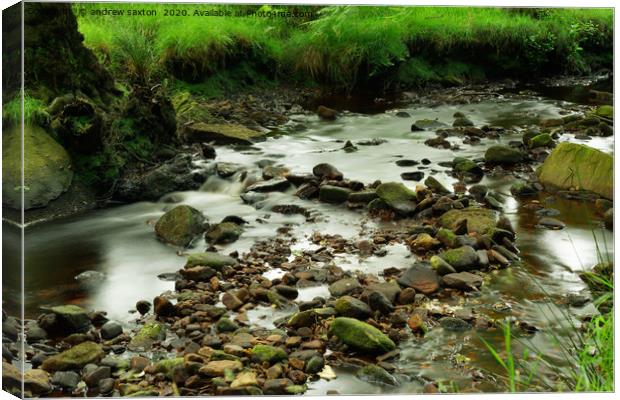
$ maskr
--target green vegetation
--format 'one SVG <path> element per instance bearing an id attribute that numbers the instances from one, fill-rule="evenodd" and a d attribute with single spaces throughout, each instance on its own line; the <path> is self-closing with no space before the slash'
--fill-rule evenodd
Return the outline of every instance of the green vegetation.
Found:
<path id="1" fill-rule="evenodd" d="M 211 97 L 240 83 L 257 83 L 285 78 L 300 82 L 316 81 L 349 89 L 362 85 L 409 87 L 432 83 L 455 84 L 487 77 L 528 77 L 556 73 L 585 73 L 594 68 L 611 67 L 613 16 L 611 9 L 518 9 L 455 7 L 355 7 L 351 6 L 309 7 L 178 5 L 151 4 L 147 5 L 119 4 L 114 7 L 126 10 L 145 8 L 156 11 L 158 15 L 115 18 L 89 15 L 100 6 L 96 4 L 79 4 L 87 12 L 79 18 L 79 28 L 85 37 L 85 41 L 117 75 L 141 83 L 168 76 L 193 84 Z M 192 15 L 195 9 L 202 10 L 271 12 L 289 10 L 306 12 L 303 18 L 231 17 L 201 17 Z M 185 17 L 166 16 L 170 11 L 189 14 Z"/>
<path id="2" fill-rule="evenodd" d="M 43 126 L 49 124 L 49 116 L 46 111 L 44 103 L 41 100 L 34 98 L 27 94 L 25 94 L 23 99 L 24 101 L 24 106 L 23 110 L 24 114 L 24 124 L 35 124 Z M 17 96 L 4 104 L 2 114 L 3 124 L 4 128 L 21 124 L 22 109 L 21 96 Z"/>

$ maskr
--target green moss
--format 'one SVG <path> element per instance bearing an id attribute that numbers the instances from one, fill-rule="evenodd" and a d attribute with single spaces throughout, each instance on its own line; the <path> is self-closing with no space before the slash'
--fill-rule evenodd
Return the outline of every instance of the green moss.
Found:
<path id="1" fill-rule="evenodd" d="M 467 227 L 468 233 L 476 232 L 480 234 L 484 234 L 494 229 L 497 223 L 498 215 L 496 211 L 478 207 L 469 207 L 461 210 L 453 209 L 443 214 L 439 219 L 439 223 L 444 227 L 448 229 L 454 230 L 458 222 L 463 219 L 467 219 Z"/>
<path id="2" fill-rule="evenodd" d="M 330 328 L 329 333 L 336 336 L 343 342 L 349 346 L 361 352 L 375 353 L 385 353 L 392 350 L 396 347 L 393 341 L 386 335 L 376 328 L 364 322 L 352 318 L 342 317 L 338 317 L 333 320 Z"/>
<path id="3" fill-rule="evenodd" d="M 167 359 L 161 360 L 154 364 L 154 373 L 162 373 L 170 379 L 172 379 L 175 368 L 184 366 L 184 357 L 176 357 L 178 358 Z"/>
<path id="4" fill-rule="evenodd" d="M 442 242 L 445 246 L 450 247 L 455 247 L 457 238 L 455 233 L 448 229 L 442 228 L 440 229 L 439 229 L 436 235 L 436 239 L 437 239 Z"/>
<path id="5" fill-rule="evenodd" d="M 604 117 L 609 119 L 613 119 L 613 106 L 607 105 L 598 106 L 594 113 L 599 116 Z"/>
<path id="6" fill-rule="evenodd" d="M 190 268 L 196 266 L 203 266 L 210 267 L 218 271 L 222 269 L 223 267 L 233 265 L 236 263 L 235 259 L 229 256 L 223 255 L 216 252 L 206 252 L 202 253 L 194 253 L 189 255 L 186 263 L 184 268 Z"/>
<path id="7" fill-rule="evenodd" d="M 149 323 L 143 326 L 137 334 L 133 337 L 128 346 L 132 350 L 148 350 L 152 344 L 156 341 L 164 339 L 166 334 L 165 332 L 165 328 L 161 323 L 152 322 L 154 323 Z"/>
<path id="8" fill-rule="evenodd" d="M 533 137 L 529 140 L 528 145 L 529 148 L 547 147 L 553 143 L 553 139 L 551 135 L 548 133 L 544 133 Z"/>
<path id="9" fill-rule="evenodd" d="M 255 345 L 252 349 L 251 353 L 253 361 L 260 362 L 267 362 L 271 364 L 288 359 L 287 352 L 280 348 L 268 345 Z"/>
<path id="10" fill-rule="evenodd" d="M 66 370 L 79 369 L 83 367 L 87 364 L 98 362 L 105 355 L 100 345 L 93 342 L 87 341 L 79 344 L 61 353 L 51 356 L 44 361 L 41 368 L 47 371 L 62 371 Z"/>

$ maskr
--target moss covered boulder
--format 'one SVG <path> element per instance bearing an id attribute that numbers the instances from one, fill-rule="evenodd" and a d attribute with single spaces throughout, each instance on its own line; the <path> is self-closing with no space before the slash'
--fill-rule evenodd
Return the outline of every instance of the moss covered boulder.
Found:
<path id="1" fill-rule="evenodd" d="M 202 253 L 194 253 L 189 255 L 186 263 L 184 268 L 187 269 L 198 266 L 209 267 L 217 271 L 221 271 L 223 267 L 228 266 L 234 265 L 237 261 L 232 257 L 215 252 L 204 252 Z"/>
<path id="2" fill-rule="evenodd" d="M 255 131 L 238 124 L 210 124 L 202 122 L 196 122 L 187 126 L 184 130 L 184 135 L 183 139 L 188 142 L 215 142 L 219 144 L 227 144 L 238 143 L 245 144 L 252 143 L 253 140 L 263 137 L 265 134 L 262 132 Z"/>
<path id="3" fill-rule="evenodd" d="M 61 353 L 51 356 L 44 361 L 41 368 L 47 371 L 61 371 L 79 369 L 83 368 L 86 364 L 96 363 L 102 359 L 104 355 L 104 353 L 100 345 L 94 342 L 88 341 L 79 344 Z"/>
<path id="4" fill-rule="evenodd" d="M 493 146 L 489 147 L 485 153 L 485 160 L 487 163 L 509 165 L 518 163 L 523 160 L 523 156 L 521 152 L 508 146 L 498 145 Z"/>
<path id="5" fill-rule="evenodd" d="M 48 311 L 56 315 L 57 320 L 51 330 L 61 333 L 69 334 L 74 333 L 85 333 L 91 326 L 91 322 L 87 310 L 79 306 L 69 304 L 71 305 L 62 305 L 49 308 L 44 308 L 45 311 Z"/>
<path id="6" fill-rule="evenodd" d="M 26 125 L 24 129 L 24 180 L 23 184 L 24 202 L 23 207 L 27 209 L 46 206 L 49 202 L 57 198 L 69 188 L 73 178 L 73 174 L 70 157 L 64 148 L 59 144 L 44 130 L 38 126 Z M 20 209 L 22 202 L 22 193 L 21 168 L 22 162 L 21 149 L 22 143 L 20 126 L 11 128 L 4 132 L 2 137 L 3 155 L 2 192 L 3 204 L 16 209 Z"/>
<path id="7" fill-rule="evenodd" d="M 155 232 L 158 238 L 165 242 L 179 246 L 188 246 L 193 239 L 204 231 L 204 226 L 205 219 L 201 212 L 194 208 L 186 205 L 180 205 L 165 213 L 157 222 L 155 226 Z"/>
<path id="8" fill-rule="evenodd" d="M 288 357 L 286 351 L 278 347 L 267 345 L 257 345 L 252 348 L 251 354 L 253 361 L 258 362 L 267 362 L 271 364 L 281 361 L 286 360 Z"/>
<path id="9" fill-rule="evenodd" d="M 392 208 L 400 214 L 407 215 L 412 214 L 415 210 L 417 206 L 415 192 L 411 190 L 401 183 L 391 182 L 386 182 L 377 187 L 376 192 L 377 196 Z"/>
<path id="10" fill-rule="evenodd" d="M 605 198 L 613 200 L 613 156 L 593 148 L 579 144 L 563 142 L 556 147 L 536 171 L 541 184 L 548 188 L 557 189 L 574 189 L 591 191 Z"/>
<path id="11" fill-rule="evenodd" d="M 333 320 L 330 327 L 329 334 L 333 335 L 352 348 L 358 351 L 375 354 L 382 354 L 395 349 L 396 347 L 393 341 L 386 335 L 376 328 L 364 322 L 352 318 L 342 317 L 338 317 Z"/>
<path id="12" fill-rule="evenodd" d="M 457 248 L 444 251 L 440 254 L 440 258 L 444 260 L 458 272 L 464 271 L 476 268 L 478 265 L 479 260 L 478 256 L 476 252 L 472 247 L 468 246 L 462 246 Z"/>
<path id="13" fill-rule="evenodd" d="M 497 211 L 478 207 L 469 207 L 464 209 L 453 209 L 443 214 L 439 219 L 440 225 L 448 229 L 454 230 L 462 220 L 467 220 L 466 224 L 468 233 L 475 233 L 484 234 L 495 229 L 499 215 Z"/>
<path id="14" fill-rule="evenodd" d="M 154 322 L 153 323 L 149 323 L 143 326 L 137 334 L 133 337 L 128 346 L 129 349 L 133 351 L 142 351 L 147 350 L 157 341 L 165 339 L 166 333 L 164 325 Z"/>

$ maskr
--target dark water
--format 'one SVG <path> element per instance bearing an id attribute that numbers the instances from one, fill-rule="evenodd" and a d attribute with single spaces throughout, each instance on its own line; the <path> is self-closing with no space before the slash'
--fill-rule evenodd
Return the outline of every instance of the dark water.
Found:
<path id="1" fill-rule="evenodd" d="M 274 237 L 279 226 L 292 225 L 297 242 L 293 251 L 312 248 L 307 237 L 317 231 L 359 240 L 367 237 L 369 231 L 386 226 L 380 222 L 366 220 L 364 214 L 335 206 L 299 200 L 290 193 L 271 193 L 263 209 L 257 210 L 242 203 L 239 196 L 246 184 L 261 173 L 256 161 L 271 159 L 295 172 L 305 173 L 321 162 L 333 163 L 348 178 L 370 183 L 375 180 L 400 181 L 400 174 L 411 169 L 397 167 L 394 162 L 400 158 L 429 159 L 434 163 L 424 173 L 432 174 L 448 187 L 455 181 L 439 163 L 460 156 L 476 158 L 497 141 L 487 140 L 476 146 L 463 145 L 460 138 L 448 137 L 462 148 L 457 151 L 431 148 L 422 144 L 433 132 L 409 132 L 412 119 L 431 118 L 450 123 L 456 111 L 465 112 L 477 126 L 485 124 L 515 127 L 559 116 L 561 109 L 554 100 L 501 100 L 470 105 L 408 108 L 369 114 L 346 113 L 335 122 L 321 122 L 313 114 L 294 115 L 289 134 L 261 142 L 249 148 L 219 147 L 217 160 L 242 164 L 251 171 L 244 182 L 237 175 L 228 181 L 212 176 L 199 191 L 177 193 L 180 203 L 196 207 L 215 223 L 227 215 L 237 215 L 250 222 L 240 241 L 219 248 L 224 252 L 248 250 L 256 240 Z M 138 299 L 148 299 L 174 288 L 173 282 L 157 279 L 158 274 L 173 272 L 181 268 L 185 261 L 176 249 L 156 241 L 152 223 L 173 205 L 161 202 L 142 202 L 99 211 L 26 229 L 25 268 L 25 307 L 27 316 L 35 317 L 41 306 L 71 302 L 108 312 L 109 316 L 129 323 L 134 317 L 129 311 Z M 536 217 L 508 195 L 504 207 L 517 232 L 517 244 L 522 253 L 523 263 L 491 274 L 479 294 L 428 304 L 429 308 L 447 308 L 451 310 L 472 310 L 492 318 L 514 317 L 543 329 L 527 339 L 545 350 L 561 368 L 563 362 L 549 330 L 561 335 L 582 316 L 591 315 L 597 311 L 591 306 L 567 309 L 562 305 L 567 294 L 587 291 L 577 274 L 597 263 L 597 244 L 607 258 L 613 255 L 613 238 L 611 232 L 601 229 L 588 206 L 577 202 L 557 200 L 552 206 L 560 211 L 558 218 L 568 224 L 565 230 L 551 231 L 534 228 Z M 407 379 L 404 385 L 392 390 L 359 381 L 349 369 L 333 368 L 338 378 L 311 383 L 308 394 L 323 394 L 331 388 L 347 394 L 392 392 L 413 393 L 421 391 L 423 377 L 453 384 L 462 392 L 471 390 L 471 368 L 502 374 L 481 340 L 481 336 L 499 349 L 504 345 L 500 331 L 488 332 L 480 336 L 474 331 L 454 334 L 435 327 L 423 338 L 415 338 L 401 345 L 402 355 L 394 362 Z M 415 260 L 405 246 L 390 246 L 386 257 L 361 259 L 350 254 L 334 261 L 344 269 L 377 273 L 390 266 L 405 268 Z M 286 216 L 269 211 L 271 206 L 284 203 L 301 205 L 322 215 L 317 223 L 307 224 L 301 216 Z M 273 320 L 285 314 L 266 307 L 259 307 L 248 314 L 253 323 L 273 327 Z M 78 274 L 90 270 L 102 272 L 106 278 L 96 287 L 84 288 L 73 278 Z M 341 149 L 345 140 L 357 141 L 377 138 L 388 140 L 379 146 L 359 146 L 358 152 L 346 153 Z M 509 193 L 510 179 L 486 177 L 482 182 L 500 193 Z M 18 232 L 4 224 L 3 245 L 18 247 Z M 19 280 L 5 268 L 5 296 L 16 292 Z M 594 138 L 588 145 L 613 153 L 613 138 Z M 307 299 L 326 294 L 326 287 L 301 289 L 300 296 Z M 484 382 L 476 390 L 501 390 L 502 386 Z M 19 260 L 5 251 L 4 265 L 15 265 Z M 407 111 L 413 118 L 399 118 L 394 115 L 399 110 Z M 507 304 L 507 311 L 498 311 L 494 304 Z M 499 142 L 521 139 L 506 135 Z M 202 241 L 195 244 L 197 251 L 206 247 Z M 213 166 L 198 162 L 196 168 L 209 168 Z M 283 271 L 272 270 L 271 277 L 279 276 Z M 306 127 L 300 132 L 292 129 L 300 124 Z M 540 379 L 546 379 L 542 368 Z"/>

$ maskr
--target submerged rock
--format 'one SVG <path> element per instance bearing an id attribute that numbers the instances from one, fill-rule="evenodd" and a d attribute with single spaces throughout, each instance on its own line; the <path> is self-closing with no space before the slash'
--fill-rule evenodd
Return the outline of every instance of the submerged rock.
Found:
<path id="1" fill-rule="evenodd" d="M 364 322 L 352 318 L 342 317 L 338 317 L 333 320 L 330 327 L 329 333 L 335 336 L 352 348 L 356 350 L 375 354 L 380 353 L 382 354 L 395 349 L 396 347 L 393 341 L 386 335 L 376 328 Z"/>
<path id="2" fill-rule="evenodd" d="M 291 187 L 291 183 L 287 179 L 283 177 L 279 177 L 264 181 L 258 182 L 253 184 L 246 189 L 247 192 L 274 192 L 278 191 L 281 192 L 286 190 Z"/>
<path id="3" fill-rule="evenodd" d="M 334 120 L 337 118 L 338 114 L 339 113 L 335 110 L 321 105 L 317 107 L 317 114 L 321 119 L 326 120 Z"/>
<path id="4" fill-rule="evenodd" d="M 613 200 L 613 156 L 593 148 L 584 145 L 566 142 L 561 142 L 550 154 L 536 172 L 541 184 L 552 189 L 578 189 L 591 191 L 607 199 Z"/>
<path id="5" fill-rule="evenodd" d="M 392 375 L 384 369 L 374 364 L 370 364 L 360 369 L 356 372 L 356 377 L 363 381 L 374 384 L 392 386 L 398 386 L 398 380 Z"/>
<path id="6" fill-rule="evenodd" d="M 157 222 L 155 226 L 155 232 L 158 237 L 165 242 L 179 246 L 186 246 L 190 244 L 192 240 L 204 231 L 204 227 L 205 219 L 201 212 L 192 207 L 185 205 L 180 205 L 165 213 Z"/>
<path id="7" fill-rule="evenodd" d="M 185 127 L 183 139 L 187 142 L 215 142 L 219 144 L 226 144 L 237 143 L 246 144 L 251 143 L 255 140 L 263 137 L 265 133 L 252 130 L 237 124 L 209 124 L 202 122 L 195 122 Z"/>
<path id="8" fill-rule="evenodd" d="M 485 153 L 485 162 L 493 164 L 503 164 L 507 165 L 519 163 L 523 160 L 523 155 L 519 151 L 507 146 L 501 145 L 495 145 L 490 147 L 489 147 Z"/>

